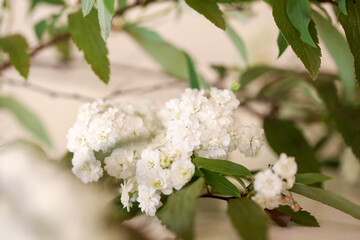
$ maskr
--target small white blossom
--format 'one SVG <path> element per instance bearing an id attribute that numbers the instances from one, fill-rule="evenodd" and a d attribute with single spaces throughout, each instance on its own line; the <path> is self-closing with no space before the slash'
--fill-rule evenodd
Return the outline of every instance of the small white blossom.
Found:
<path id="1" fill-rule="evenodd" d="M 134 191 L 134 183 L 130 180 L 126 181 L 125 181 L 121 184 L 120 191 L 121 195 L 120 199 L 124 209 L 125 207 L 129 213 L 131 206 L 132 208 L 133 203 L 132 202 L 136 200 L 130 197 L 130 196 Z"/>
<path id="2" fill-rule="evenodd" d="M 267 169 L 263 171 L 256 174 L 254 184 L 254 190 L 261 194 L 265 197 L 270 198 L 275 196 L 281 193 L 282 187 L 282 181 L 280 177 L 269 169 Z"/>
<path id="3" fill-rule="evenodd" d="M 154 216 L 156 212 L 157 208 L 161 206 L 160 198 L 160 194 L 157 192 L 155 188 L 150 187 L 150 188 L 144 185 L 139 185 L 138 188 L 138 194 L 137 201 L 139 202 L 139 206 L 141 209 L 141 211 L 146 213 L 146 214 L 150 216 Z"/>
<path id="4" fill-rule="evenodd" d="M 135 171 L 136 165 L 134 157 L 134 153 L 135 152 L 130 149 L 119 148 L 114 150 L 113 151 L 110 156 L 109 156 L 104 159 L 105 165 L 104 169 L 107 171 L 109 175 L 119 179 L 126 179 L 131 177 L 135 175 Z"/>
<path id="5" fill-rule="evenodd" d="M 93 153 L 89 151 L 78 151 L 77 153 L 76 151 L 72 160 L 73 166 L 72 170 L 75 175 L 79 178 L 85 183 L 97 181 L 103 174 L 103 170 L 101 167 L 101 162 L 95 159 L 95 157 Z"/>
<path id="6" fill-rule="evenodd" d="M 281 199 L 282 201 L 281 195 L 276 195 L 272 197 L 265 197 L 264 195 L 257 193 L 256 195 L 252 197 L 253 202 L 254 201 L 262 207 L 262 208 L 271 210 L 277 208 L 281 203 Z"/>
<path id="7" fill-rule="evenodd" d="M 297 170 L 297 165 L 294 157 L 289 157 L 284 153 L 283 152 L 280 156 L 279 160 L 274 164 L 273 169 L 275 172 L 277 174 L 282 178 L 284 179 L 291 178 L 296 174 Z"/>
<path id="8" fill-rule="evenodd" d="M 181 188 L 189 181 L 193 175 L 195 171 L 195 167 L 193 163 L 190 161 L 177 161 L 172 164 L 171 169 L 171 179 L 173 183 L 175 189 L 179 190 Z"/>
<path id="9" fill-rule="evenodd" d="M 253 124 L 249 126 L 243 126 L 241 130 L 241 136 L 237 139 L 239 140 L 237 144 L 238 147 L 240 151 L 241 152 L 245 154 L 245 156 L 250 157 L 255 155 L 260 149 L 263 146 L 264 142 L 264 130 L 256 125 Z"/>

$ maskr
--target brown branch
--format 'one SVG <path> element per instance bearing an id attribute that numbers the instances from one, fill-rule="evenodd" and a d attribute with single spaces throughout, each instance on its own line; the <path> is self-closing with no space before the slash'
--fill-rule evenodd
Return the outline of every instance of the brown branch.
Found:
<path id="1" fill-rule="evenodd" d="M 226 201 L 228 201 L 232 199 L 236 199 L 236 197 L 225 197 L 216 195 L 208 194 L 204 194 L 199 197 L 201 198 L 209 198 L 218 199 Z"/>

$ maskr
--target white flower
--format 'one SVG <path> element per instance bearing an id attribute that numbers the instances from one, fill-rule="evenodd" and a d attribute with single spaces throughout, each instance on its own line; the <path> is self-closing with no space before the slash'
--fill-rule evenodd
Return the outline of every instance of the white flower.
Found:
<path id="1" fill-rule="evenodd" d="M 342 155 L 340 159 L 340 172 L 345 181 L 352 184 L 359 183 L 360 179 L 360 163 L 359 161 L 353 153 L 351 149 L 352 148 L 347 148 Z"/>
<path id="2" fill-rule="evenodd" d="M 267 169 L 255 175 L 254 187 L 255 191 L 261 194 L 265 197 L 270 198 L 275 196 L 281 193 L 282 187 L 282 181 L 280 177 L 269 169 Z"/>
<path id="3" fill-rule="evenodd" d="M 119 148 L 114 150 L 113 151 L 110 156 L 106 157 L 104 161 L 105 165 L 104 169 L 108 172 L 108 174 L 116 178 L 121 179 L 126 179 L 135 175 L 136 161 L 135 163 L 134 157 L 134 153 L 135 152 L 130 149 Z"/>
<path id="4" fill-rule="evenodd" d="M 265 197 L 264 195 L 257 193 L 256 195 L 252 197 L 253 202 L 254 201 L 262 207 L 262 208 L 271 210 L 277 208 L 281 203 L 281 199 L 282 201 L 281 195 L 276 195 L 272 197 Z"/>
<path id="5" fill-rule="evenodd" d="M 87 147 L 86 139 L 87 131 L 86 127 L 82 124 L 78 123 L 75 123 L 72 128 L 69 129 L 67 136 L 67 149 L 71 152 L 82 150 Z"/>
<path id="6" fill-rule="evenodd" d="M 139 185 L 138 188 L 138 196 L 136 200 L 139 202 L 139 206 L 141 209 L 141 211 L 146 213 L 146 214 L 150 216 L 154 216 L 156 212 L 157 208 L 161 206 L 160 198 L 160 194 L 157 192 L 155 188 L 150 187 L 150 188 L 144 185 Z"/>
<path id="7" fill-rule="evenodd" d="M 295 175 L 293 175 L 293 176 L 286 179 L 285 180 L 284 182 L 283 180 L 283 190 L 282 190 L 283 192 L 292 188 L 295 183 L 296 177 L 295 179 Z"/>
<path id="8" fill-rule="evenodd" d="M 175 189 L 179 190 L 180 189 L 188 182 L 189 182 L 193 175 L 195 171 L 195 167 L 193 163 L 190 161 L 177 161 L 172 164 L 171 169 L 171 179 L 173 183 Z"/>
<path id="9" fill-rule="evenodd" d="M 278 161 L 274 164 L 273 168 L 274 172 L 280 176 L 281 178 L 286 179 L 291 178 L 296 174 L 297 170 L 297 165 L 294 157 L 289 157 L 284 153 L 283 152 L 280 156 Z"/>
<path id="10" fill-rule="evenodd" d="M 79 178 L 85 183 L 97 181 L 103 174 L 103 170 L 101 167 L 101 162 L 95 159 L 93 152 L 89 151 L 79 151 L 74 153 L 74 156 L 72 160 L 73 166 L 72 170 L 75 175 Z"/>
<path id="11" fill-rule="evenodd" d="M 241 136 L 238 141 L 237 145 L 240 151 L 241 152 L 245 154 L 245 156 L 250 157 L 255 155 L 260 149 L 263 146 L 264 142 L 264 130 L 256 125 L 253 124 L 249 126 L 243 126 L 241 130 Z"/>
<path id="12" fill-rule="evenodd" d="M 121 185 L 120 189 L 121 197 L 120 199 L 124 209 L 125 207 L 129 213 L 131 206 L 132 208 L 132 201 L 133 203 L 134 199 L 130 198 L 130 194 L 133 193 L 134 189 L 134 185 L 132 181 L 130 180 L 126 181 L 126 179 Z"/>

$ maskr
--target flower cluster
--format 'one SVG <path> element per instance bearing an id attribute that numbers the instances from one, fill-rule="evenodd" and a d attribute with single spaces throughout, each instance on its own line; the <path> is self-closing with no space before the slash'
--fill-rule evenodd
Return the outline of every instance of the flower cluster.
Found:
<path id="1" fill-rule="evenodd" d="M 124 180 L 120 188 L 122 205 L 129 210 L 136 200 L 139 204 L 140 209 L 147 214 L 153 216 L 161 205 L 161 194 L 167 195 L 181 188 L 190 181 L 195 171 L 195 167 L 191 160 L 193 156 L 197 156 L 216 159 L 225 159 L 229 152 L 239 149 L 245 156 L 252 156 L 258 152 L 264 142 L 264 135 L 263 130 L 255 125 L 245 126 L 238 123 L 234 117 L 234 112 L 240 103 L 231 91 L 213 88 L 208 91 L 190 89 L 186 89 L 182 96 L 168 101 L 163 109 L 157 111 L 152 104 L 129 105 L 118 105 L 105 101 L 98 101 L 81 107 L 77 121 L 68 133 L 68 149 L 74 153 L 73 166 L 73 172 L 84 182 L 96 181 L 103 173 L 100 161 L 95 159 L 94 151 L 111 152 L 104 160 L 104 169 L 110 176 Z M 130 138 L 136 137 L 136 141 L 130 141 L 130 144 L 120 144 Z M 140 136 L 142 141 L 138 141 Z"/>
<path id="2" fill-rule="evenodd" d="M 295 182 L 295 175 L 297 171 L 297 165 L 293 157 L 289 157 L 284 153 L 282 153 L 278 161 L 267 169 L 258 173 L 255 177 L 254 184 L 254 190 L 256 191 L 256 195 L 252 199 L 264 208 L 271 209 L 277 208 L 284 201 L 286 191 L 292 188 Z"/>

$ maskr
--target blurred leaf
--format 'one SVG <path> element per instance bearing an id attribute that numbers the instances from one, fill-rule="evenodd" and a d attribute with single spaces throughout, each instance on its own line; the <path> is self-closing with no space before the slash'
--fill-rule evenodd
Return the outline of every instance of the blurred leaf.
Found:
<path id="1" fill-rule="evenodd" d="M 344 15 L 347 15 L 346 2 L 346 0 L 335 0 L 338 4 L 338 6 L 341 11 Z"/>
<path id="2" fill-rule="evenodd" d="M 322 188 L 312 187 L 304 185 L 295 184 L 292 189 L 289 190 L 293 192 L 304 196 L 329 206 L 337 209 L 354 217 L 355 218 L 360 219 L 360 208 L 359 206 L 340 196 L 336 194 L 323 189 Z"/>
<path id="3" fill-rule="evenodd" d="M 65 5 L 65 2 L 62 0 L 31 0 L 31 3 L 30 10 L 32 10 L 40 3 L 44 3 L 52 5 Z"/>
<path id="4" fill-rule="evenodd" d="M 347 16 L 342 13 L 340 14 L 339 19 L 345 31 L 346 37 L 352 53 L 354 57 L 355 72 L 358 83 L 360 86 L 360 40 L 359 42 L 360 36 L 360 1 L 346 0 L 346 4 L 347 10 L 348 15 Z"/>
<path id="5" fill-rule="evenodd" d="M 288 0 L 286 5 L 286 9 L 288 17 L 293 26 L 300 32 L 300 39 L 304 42 L 315 48 L 318 46 L 314 43 L 314 42 L 308 30 L 310 21 L 311 21 L 311 10 L 309 1 L 305 0 Z"/>
<path id="6" fill-rule="evenodd" d="M 69 22 L 69 29 L 73 39 L 79 50 L 83 52 L 86 60 L 91 66 L 94 72 L 106 85 L 109 81 L 110 70 L 109 65 L 109 61 L 107 57 L 108 51 L 105 43 L 100 34 L 100 29 L 97 17 L 97 10 L 93 9 L 86 17 L 83 17 L 81 11 L 73 13 L 68 16 Z"/>
<path id="7" fill-rule="evenodd" d="M 240 55 L 246 64 L 248 64 L 248 57 L 247 52 L 244 41 L 243 40 L 239 35 L 240 34 L 236 33 L 234 29 L 228 24 L 226 26 L 226 32 L 230 38 L 237 49 Z"/>
<path id="8" fill-rule="evenodd" d="M 16 34 L 17 35 L 13 35 L 2 37 L 0 39 L 0 49 L 8 54 L 9 54 L 9 58 L 11 63 L 24 78 L 27 78 L 29 73 L 30 63 L 30 57 L 28 53 L 28 45 L 26 40 L 23 36 Z"/>
<path id="9" fill-rule="evenodd" d="M 298 173 L 311 172 L 319 172 L 320 169 L 318 161 L 316 158 L 314 149 L 310 146 L 301 132 L 289 121 L 272 118 L 264 118 L 264 128 L 267 140 L 272 149 L 278 154 L 285 153 L 289 156 L 294 156 L 298 166 Z"/>
<path id="10" fill-rule="evenodd" d="M 61 158 L 60 161 L 60 165 L 65 168 L 67 169 L 71 169 L 73 167 L 72 165 L 72 161 L 74 154 L 71 152 L 67 151 Z"/>
<path id="11" fill-rule="evenodd" d="M 205 0 L 207 1 L 201 0 L 185 0 L 185 1 L 188 5 L 199 13 L 206 17 L 206 18 L 218 27 L 224 30 L 225 30 L 226 27 L 224 18 L 222 13 L 217 4 L 214 0 Z"/>
<path id="12" fill-rule="evenodd" d="M 317 78 L 321 62 L 320 58 L 321 56 L 321 51 L 317 44 L 318 44 L 317 32 L 316 31 L 315 24 L 311 20 L 308 29 L 312 39 L 316 44 L 316 49 L 308 44 L 304 43 L 300 38 L 300 34 L 293 26 L 287 15 L 287 12 L 286 8 L 288 0 L 278 0 L 273 2 L 273 15 L 276 23 L 281 32 L 295 53 L 300 59 L 303 63 L 306 68 L 313 79 Z"/>
<path id="13" fill-rule="evenodd" d="M 216 192 L 220 194 L 238 197 L 242 197 L 240 191 L 236 186 L 223 176 L 205 169 L 201 169 L 206 181 L 206 184 L 210 185 Z"/>
<path id="14" fill-rule="evenodd" d="M 199 179 L 189 185 L 174 193 L 169 196 L 168 200 L 162 208 L 158 210 L 157 216 L 164 225 L 169 229 L 176 233 L 177 236 L 185 240 L 189 240 L 193 239 L 194 233 L 193 229 L 194 227 L 195 207 L 196 200 L 201 194 L 205 186 L 205 182 L 203 178 L 199 178 Z"/>
<path id="15" fill-rule="evenodd" d="M 129 213 L 127 210 L 122 204 L 121 201 L 121 195 L 119 195 L 112 200 L 109 207 L 110 215 L 112 219 L 113 220 L 120 223 L 126 220 L 127 220 L 131 219 L 137 215 L 141 214 L 141 213 L 138 202 L 134 202 L 132 207 L 131 207 Z"/>
<path id="16" fill-rule="evenodd" d="M 52 145 L 48 135 L 40 120 L 34 113 L 30 111 L 18 101 L 9 97 L 0 97 L 0 109 L 3 108 L 8 110 L 14 114 L 14 115 L 22 126 L 24 127 L 35 136 L 41 140 L 49 146 L 51 146 Z"/>
<path id="17" fill-rule="evenodd" d="M 291 219 L 291 216 L 287 214 L 285 214 L 281 212 L 276 209 L 265 209 L 265 211 L 272 220 L 278 225 L 282 227 L 287 227 Z"/>
<path id="18" fill-rule="evenodd" d="M 112 17 L 114 13 L 114 0 L 97 0 L 98 13 L 98 17 L 101 31 L 102 38 L 105 40 L 109 37 L 109 34 L 111 30 L 111 27 Z"/>
<path id="19" fill-rule="evenodd" d="M 225 175 L 232 176 L 250 176 L 252 175 L 250 171 L 246 168 L 241 165 L 235 163 L 230 161 L 225 160 L 209 159 L 198 157 L 196 157 L 193 161 L 194 163 L 197 167 L 206 169 L 215 172 Z"/>
<path id="20" fill-rule="evenodd" d="M 248 198 L 241 198 L 239 199 L 232 199 L 228 201 L 228 208 L 227 212 L 231 220 L 233 225 L 243 240 L 265 240 L 269 238 L 267 238 L 268 226 L 268 218 L 265 214 L 263 210 L 253 201 Z"/>
<path id="21" fill-rule="evenodd" d="M 291 75 L 290 76 L 286 76 L 277 81 L 267 84 L 258 92 L 258 96 L 263 98 L 267 98 L 273 100 L 283 100 L 287 98 L 288 96 L 292 97 L 293 93 L 291 90 L 298 86 L 302 83 L 302 79 L 297 76 Z"/>
<path id="22" fill-rule="evenodd" d="M 281 206 L 275 210 L 288 215 L 291 216 L 290 222 L 291 221 L 301 226 L 314 227 L 320 227 L 320 226 L 316 218 L 308 212 L 304 210 L 301 209 L 300 211 L 294 212 L 291 208 L 290 206 Z"/>
<path id="23" fill-rule="evenodd" d="M 273 73 L 279 71 L 278 69 L 266 66 L 256 66 L 248 69 L 244 72 L 242 74 L 239 81 L 240 83 L 240 88 L 242 89 L 247 85 L 253 81 L 264 75 L 269 73 Z"/>
<path id="24" fill-rule="evenodd" d="M 196 71 L 194 65 L 193 61 L 189 55 L 185 52 L 184 53 L 187 63 L 188 71 L 189 75 L 190 85 L 192 89 L 200 89 L 200 87 Z"/>
<path id="25" fill-rule="evenodd" d="M 66 39 L 57 43 L 56 44 L 56 48 L 60 56 L 60 60 L 65 63 L 70 61 L 71 59 L 72 49 L 72 45 L 70 39 Z M 61 32 L 57 33 L 60 34 Z"/>
<path id="26" fill-rule="evenodd" d="M 40 21 L 35 25 L 34 29 L 35 27 L 35 32 L 37 37 L 39 41 L 41 41 L 44 33 L 45 33 L 47 27 L 47 23 L 46 19 Z"/>
<path id="27" fill-rule="evenodd" d="M 308 185 L 312 185 L 312 184 L 321 182 L 330 180 L 331 178 L 331 177 L 324 175 L 320 173 L 298 173 L 300 174 L 296 174 L 296 183 L 298 183 Z"/>
<path id="28" fill-rule="evenodd" d="M 318 13 L 313 10 L 313 18 L 317 26 L 318 31 L 320 36 L 329 52 L 336 64 L 341 79 L 344 85 L 345 95 L 349 100 L 353 95 L 356 90 L 355 79 L 355 72 L 353 66 L 353 57 L 351 53 L 350 49 L 345 39 L 341 33 L 332 25 L 331 21 L 327 20 Z"/>
<path id="29" fill-rule="evenodd" d="M 82 12 L 84 17 L 88 15 L 92 9 L 95 2 L 95 0 L 81 0 L 82 8 Z"/>
<path id="30" fill-rule="evenodd" d="M 280 31 L 277 39 L 277 43 L 279 50 L 278 58 L 280 58 L 280 56 L 284 53 L 288 46 L 288 43 L 284 37 Z"/>
<path id="31" fill-rule="evenodd" d="M 117 8 L 118 6 L 118 10 L 120 10 L 126 7 L 127 3 L 127 0 L 117 0 L 118 4 Z"/>

